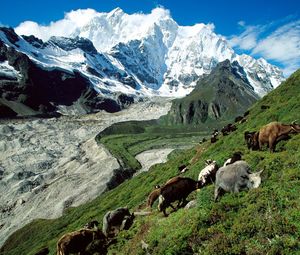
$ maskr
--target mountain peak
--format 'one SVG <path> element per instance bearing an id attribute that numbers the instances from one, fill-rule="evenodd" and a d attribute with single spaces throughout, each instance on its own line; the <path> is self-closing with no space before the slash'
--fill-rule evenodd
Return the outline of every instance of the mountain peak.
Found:
<path id="1" fill-rule="evenodd" d="M 120 8 L 118 7 L 114 9 L 107 14 L 107 18 L 119 18 L 125 14 L 123 10 Z"/>
<path id="2" fill-rule="evenodd" d="M 31 48 L 28 44 L 28 38 L 16 43 L 15 47 L 20 47 L 20 51 L 27 54 L 39 64 L 44 67 L 66 69 L 70 72 L 79 71 L 88 77 L 96 90 L 105 94 L 115 93 L 120 91 L 141 96 L 151 96 L 155 95 L 177 97 L 183 97 L 192 91 L 201 77 L 209 73 L 221 62 L 227 59 L 232 63 L 237 60 L 239 66 L 235 65 L 236 74 L 244 78 L 245 83 L 250 84 L 258 95 L 262 96 L 277 86 L 283 79 L 282 72 L 276 67 L 271 65 L 264 60 L 257 60 L 249 56 L 236 54 L 224 37 L 215 33 L 213 24 L 205 24 L 201 23 L 190 26 L 179 26 L 171 16 L 169 10 L 159 7 L 146 14 L 142 13 L 126 14 L 122 9 L 117 8 L 107 13 L 99 13 L 92 9 L 72 11 L 66 14 L 64 19 L 39 29 L 37 23 L 31 22 L 19 26 L 17 32 L 28 36 L 28 31 L 38 31 L 38 33 L 45 33 L 49 42 L 63 50 L 51 49 L 47 47 L 37 47 L 42 44 L 35 40 L 35 47 Z M 83 51 L 73 51 L 76 47 Z M 61 29 L 57 29 L 58 23 Z"/>
<path id="3" fill-rule="evenodd" d="M 171 124 L 182 124 L 207 125 L 207 123 L 216 125 L 216 119 L 219 123 L 228 121 L 241 114 L 255 102 L 258 98 L 245 76 L 243 69 L 236 60 L 233 64 L 228 59 L 217 64 L 211 73 L 199 79 L 195 88 L 190 94 L 183 98 L 174 100 L 170 111 L 164 119 Z"/>

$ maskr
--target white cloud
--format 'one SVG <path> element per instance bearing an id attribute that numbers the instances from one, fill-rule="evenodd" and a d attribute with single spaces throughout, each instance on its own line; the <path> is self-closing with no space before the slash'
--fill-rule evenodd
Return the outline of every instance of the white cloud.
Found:
<path id="1" fill-rule="evenodd" d="M 83 35 L 86 32 L 84 26 L 90 23 L 91 26 L 95 25 L 99 26 L 98 30 L 109 32 L 113 32 L 119 28 L 112 27 L 105 21 L 116 12 L 122 13 L 122 10 L 117 8 L 108 13 L 104 13 L 98 12 L 92 9 L 81 9 L 73 11 L 66 13 L 63 19 L 56 21 L 52 22 L 47 25 L 41 25 L 35 22 L 31 21 L 27 21 L 23 22 L 15 28 L 16 33 L 20 35 L 34 35 L 42 40 L 46 41 L 52 36 L 64 36 L 68 37 L 78 33 L 76 32 L 81 31 Z M 123 14 L 127 17 L 126 22 L 123 27 L 128 31 L 132 33 L 132 35 L 140 33 L 144 33 L 147 29 L 157 21 L 163 19 L 171 17 L 170 15 L 170 11 L 161 7 L 157 7 L 152 10 L 150 14 L 136 13 L 131 15 Z M 94 17 L 98 19 L 97 24 L 93 24 Z"/>
<path id="2" fill-rule="evenodd" d="M 246 25 L 245 21 L 242 20 L 238 22 L 238 25 L 242 27 L 245 27 L 245 23 Z"/>
<path id="3" fill-rule="evenodd" d="M 36 22 L 28 21 L 22 22 L 19 26 L 15 28 L 16 33 L 23 35 L 34 35 L 39 38 L 43 40 L 48 40 L 52 36 L 68 36 L 72 34 L 77 27 L 82 27 L 86 24 L 93 18 L 99 14 L 93 9 L 87 9 L 83 10 L 79 10 L 73 11 L 66 13 L 64 19 L 54 22 L 52 22 L 48 25 L 40 25 Z"/>
<path id="4" fill-rule="evenodd" d="M 253 49 L 257 43 L 257 39 L 259 35 L 262 31 L 262 28 L 259 26 L 245 26 L 245 23 L 243 23 L 243 28 L 244 26 L 245 30 L 242 34 L 238 35 L 232 36 L 229 38 L 229 42 L 232 47 L 237 47 L 241 49 L 248 50 Z M 240 21 L 239 24 L 241 27 Z"/>
<path id="5" fill-rule="evenodd" d="M 256 55 L 267 59 L 275 61 L 279 63 L 283 66 L 283 71 L 286 76 L 290 75 L 293 72 L 300 67 L 300 20 L 297 20 L 278 27 L 274 31 L 274 26 L 276 22 L 265 25 L 247 26 L 242 20 L 238 24 L 244 28 L 244 30 L 240 35 L 236 35 L 229 37 L 229 41 L 232 47 L 235 47 L 244 50 L 250 50 L 252 55 Z M 268 35 L 262 37 L 263 33 Z"/>
<path id="6" fill-rule="evenodd" d="M 258 54 L 263 56 L 268 59 L 271 59 L 280 62 L 284 64 L 286 70 L 290 71 L 290 70 L 294 71 L 292 67 L 299 68 L 300 66 L 300 20 L 293 22 L 289 23 L 281 27 L 276 30 L 271 34 L 265 38 L 260 40 L 256 46 L 252 49 L 253 54 Z"/>

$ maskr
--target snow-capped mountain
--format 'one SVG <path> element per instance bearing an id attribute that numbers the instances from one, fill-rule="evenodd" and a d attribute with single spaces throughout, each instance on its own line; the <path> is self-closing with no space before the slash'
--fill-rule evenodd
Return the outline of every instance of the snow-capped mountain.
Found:
<path id="1" fill-rule="evenodd" d="M 24 54 L 39 67 L 45 70 L 62 70 L 69 73 L 77 72 L 88 80 L 99 95 L 112 98 L 117 92 L 135 97 L 151 96 L 156 95 L 163 96 L 182 97 L 191 92 L 195 86 L 197 81 L 204 74 L 208 74 L 220 62 L 228 59 L 232 62 L 237 61 L 243 69 L 242 71 L 257 94 L 262 96 L 280 84 L 283 79 L 282 72 L 276 67 L 269 64 L 263 59 L 255 59 L 249 56 L 236 54 L 224 37 L 214 33 L 213 25 L 197 24 L 193 26 L 179 26 L 171 17 L 169 11 L 162 8 L 156 8 L 149 14 L 127 14 L 118 8 L 108 13 L 99 13 L 91 9 L 74 11 L 67 13 L 64 20 L 58 21 L 49 26 L 39 27 L 35 22 L 25 22 L 15 29 L 17 34 L 12 30 L 4 29 L 0 30 L 0 39 L 6 46 Z M 18 74 L 6 61 L 0 61 L 0 74 L 17 78 Z"/>

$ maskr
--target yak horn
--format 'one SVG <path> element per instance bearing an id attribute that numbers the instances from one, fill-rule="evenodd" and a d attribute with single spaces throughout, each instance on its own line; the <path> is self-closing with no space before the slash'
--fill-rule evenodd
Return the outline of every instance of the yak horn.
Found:
<path id="1" fill-rule="evenodd" d="M 261 174 L 265 169 L 263 169 L 258 172 L 260 176 Z"/>
<path id="2" fill-rule="evenodd" d="M 291 124 L 291 125 L 295 125 L 297 120 L 294 120 Z"/>

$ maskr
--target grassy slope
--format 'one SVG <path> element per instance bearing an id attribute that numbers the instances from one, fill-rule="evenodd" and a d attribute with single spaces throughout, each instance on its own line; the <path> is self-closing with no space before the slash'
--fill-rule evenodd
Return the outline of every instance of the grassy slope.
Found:
<path id="1" fill-rule="evenodd" d="M 261 126 L 271 121 L 278 120 L 287 123 L 299 118 L 300 106 L 300 71 L 298 71 L 284 84 L 257 103 L 252 108 L 247 122 L 240 125 L 237 131 L 226 137 L 220 139 L 216 144 L 210 145 L 208 143 L 196 148 L 198 161 L 193 164 L 187 176 L 195 178 L 204 165 L 204 159 L 213 158 L 220 164 L 234 151 L 240 150 L 244 153 L 244 157 L 254 170 L 265 168 L 261 187 L 253 191 L 224 195 L 218 203 L 213 203 L 213 185 L 207 187 L 198 192 L 193 192 L 192 197 L 196 197 L 199 203 L 199 207 L 186 211 L 182 209 L 166 218 L 162 217 L 161 213 L 154 212 L 151 216 L 137 218 L 134 225 L 130 230 L 119 235 L 117 244 L 110 248 L 109 254 L 144 254 L 139 241 L 143 240 L 149 244 L 149 253 L 154 254 L 190 254 L 194 253 L 207 254 L 300 254 L 300 148 L 300 135 L 296 135 L 286 142 L 280 142 L 277 146 L 278 152 L 271 154 L 267 151 L 259 152 L 248 151 L 243 140 L 243 133 L 247 130 L 257 130 Z M 187 162 L 195 156 L 196 150 L 192 149 L 174 156 L 167 163 L 154 166 L 148 173 L 144 173 L 122 184 L 115 189 L 102 195 L 89 203 L 69 210 L 60 218 L 55 220 L 38 220 L 21 229 L 11 236 L 5 245 L 3 254 L 32 254 L 43 246 L 49 246 L 51 254 L 55 254 L 55 244 L 57 240 L 63 233 L 74 230 L 80 227 L 90 219 L 94 218 L 100 221 L 105 211 L 127 204 L 131 209 L 136 209 L 144 203 L 154 184 L 162 183 L 176 174 L 176 170 L 179 165 Z M 260 109 L 260 105 L 269 105 L 272 107 L 264 111 Z"/>

